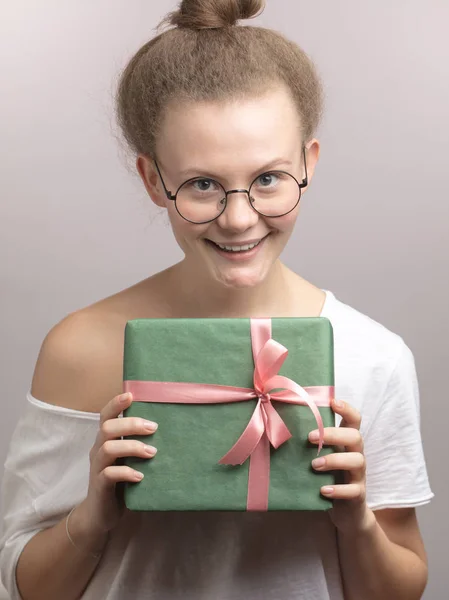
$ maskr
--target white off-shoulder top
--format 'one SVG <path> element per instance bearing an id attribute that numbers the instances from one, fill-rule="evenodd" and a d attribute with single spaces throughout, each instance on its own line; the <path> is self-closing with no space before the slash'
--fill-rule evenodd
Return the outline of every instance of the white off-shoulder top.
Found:
<path id="1" fill-rule="evenodd" d="M 328 513 L 283 512 L 253 513 L 127 513 L 114 531 L 83 598 L 87 600 L 280 600 L 343 600 L 336 534 Z M 429 502 L 433 496 L 428 480 L 420 432 L 419 392 L 413 355 L 403 339 L 380 324 L 340 301 L 327 290 L 322 315 L 330 319 L 334 330 L 336 396 L 354 405 L 361 413 L 367 465 L 367 502 L 372 509 L 419 506 Z M 89 472 L 89 451 L 94 443 L 99 423 L 99 414 L 76 411 L 47 404 L 28 394 L 22 415 L 13 434 L 5 465 L 1 501 L 0 574 L 12 600 L 20 600 L 14 573 L 19 556 L 27 542 L 39 531 L 56 523 L 86 497 Z"/>

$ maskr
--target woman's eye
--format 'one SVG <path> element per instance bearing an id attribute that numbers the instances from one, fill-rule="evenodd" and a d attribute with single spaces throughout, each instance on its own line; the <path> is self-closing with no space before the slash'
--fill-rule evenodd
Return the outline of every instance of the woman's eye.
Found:
<path id="1" fill-rule="evenodd" d="M 199 179 L 193 182 L 192 181 L 192 186 L 199 191 L 210 191 L 214 189 L 214 181 L 209 179 Z"/>
<path id="2" fill-rule="evenodd" d="M 265 173 L 260 176 L 257 180 L 258 184 L 262 186 L 263 187 L 269 187 L 276 184 L 278 177 L 276 174 L 272 173 Z"/>

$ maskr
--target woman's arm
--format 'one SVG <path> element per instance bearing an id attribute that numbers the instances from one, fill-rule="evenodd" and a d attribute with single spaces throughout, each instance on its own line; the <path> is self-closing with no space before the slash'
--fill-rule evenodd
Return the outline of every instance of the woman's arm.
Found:
<path id="1" fill-rule="evenodd" d="M 349 532 L 338 532 L 338 541 L 345 594 L 345 600 L 385 600 L 391 598 L 395 600 L 418 600 L 422 597 L 427 581 L 427 560 L 414 509 L 385 509 L 374 512 L 370 511 L 366 530 L 353 535 Z"/>
<path id="2" fill-rule="evenodd" d="M 79 600 L 101 560 L 92 555 L 100 554 L 107 540 L 107 532 L 112 530 L 120 520 L 124 507 L 114 491 L 118 482 L 139 482 L 138 473 L 129 467 L 115 464 L 119 457 L 132 456 L 150 459 L 145 444 L 125 438 L 129 436 L 151 435 L 155 428 L 149 430 L 143 419 L 117 418 L 132 402 L 131 394 L 121 394 L 106 403 L 103 399 L 121 389 L 120 370 L 111 369 L 112 360 L 107 350 L 120 344 L 109 343 L 106 332 L 98 330 L 104 325 L 94 316 L 73 314 L 56 326 L 45 340 L 37 362 L 32 389 L 33 395 L 43 401 L 71 409 L 92 411 L 96 409 L 100 412 L 96 440 L 90 451 L 90 474 L 88 464 L 86 474 L 89 478 L 87 496 L 70 515 L 68 528 L 73 544 L 67 535 L 65 518 L 53 526 L 39 532 L 27 543 L 18 560 L 16 571 L 16 582 L 23 600 Z"/>
<path id="3" fill-rule="evenodd" d="M 23 600 L 79 600 L 97 566 L 99 559 L 93 557 L 92 554 L 100 554 L 106 542 L 106 535 L 83 526 L 87 521 L 83 516 L 84 506 L 82 502 L 70 516 L 70 535 L 81 551 L 74 547 L 66 535 L 66 518 L 54 526 L 36 534 L 25 547 L 19 559 L 16 574 L 18 587 Z"/>
<path id="4" fill-rule="evenodd" d="M 312 462 L 313 467 L 319 471 L 342 470 L 344 483 L 322 487 L 322 493 L 335 501 L 329 515 L 337 528 L 341 570 L 346 600 L 420 600 L 427 582 L 427 570 L 426 557 L 415 514 L 413 509 L 390 509 L 373 512 L 366 504 L 366 463 L 364 453 L 364 441 L 360 432 L 361 415 L 350 403 L 333 400 L 333 408 L 342 418 L 340 426 L 325 428 L 325 443 L 342 448 L 343 452 L 335 452 Z M 309 440 L 317 444 L 318 430 L 309 433 Z"/>
<path id="5" fill-rule="evenodd" d="M 72 545 L 67 535 L 65 518 L 55 525 L 39 532 L 28 542 L 21 554 L 16 568 L 16 581 L 23 600 L 79 600 L 100 561 L 90 555 L 100 553 L 106 541 L 106 535 L 86 526 L 88 522 L 84 501 L 71 514 L 69 521 L 69 532 L 76 545 L 84 551 L 80 551 Z M 99 387 L 100 383 L 88 386 L 86 382 L 89 376 L 94 383 L 99 380 L 95 373 L 99 365 L 94 355 L 99 350 L 95 332 L 98 332 L 98 323 L 82 314 L 75 313 L 68 316 L 51 330 L 42 344 L 33 377 L 32 392 L 34 396 L 45 402 L 77 410 L 86 410 L 94 411 L 94 398 L 103 392 Z"/>

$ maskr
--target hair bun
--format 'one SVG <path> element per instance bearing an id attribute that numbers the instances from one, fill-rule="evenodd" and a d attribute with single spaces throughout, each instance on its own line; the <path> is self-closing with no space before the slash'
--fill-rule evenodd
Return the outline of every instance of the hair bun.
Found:
<path id="1" fill-rule="evenodd" d="M 178 10 L 168 14 L 163 22 L 180 28 L 195 29 L 214 29 L 235 26 L 238 20 L 249 19 L 259 15 L 265 9 L 265 0 L 182 0 Z"/>

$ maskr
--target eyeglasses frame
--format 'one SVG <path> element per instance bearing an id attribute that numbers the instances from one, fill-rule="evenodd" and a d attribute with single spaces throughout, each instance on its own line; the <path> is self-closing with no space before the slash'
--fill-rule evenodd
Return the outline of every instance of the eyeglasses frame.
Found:
<path id="1" fill-rule="evenodd" d="M 212 222 L 219 218 L 224 212 L 228 204 L 227 200 L 229 194 L 238 193 L 243 193 L 247 194 L 249 204 L 253 210 L 262 216 L 269 218 L 279 218 L 285 216 L 294 210 L 300 202 L 302 189 L 308 186 L 308 179 L 305 146 L 303 144 L 303 153 L 305 172 L 305 177 L 301 183 L 289 172 L 281 170 L 273 170 L 262 173 L 254 178 L 248 189 L 235 189 L 226 191 L 223 185 L 218 181 L 213 178 L 197 176 L 190 178 L 182 183 L 178 188 L 175 194 L 168 190 L 166 186 L 156 159 L 154 157 L 154 162 L 163 186 L 166 196 L 168 200 L 174 201 L 177 212 L 184 220 L 193 224 L 204 224 Z M 299 189 L 299 196 L 295 205 L 288 212 L 275 216 L 265 215 L 256 209 L 251 202 L 250 192 L 251 188 L 257 179 L 263 175 L 267 175 L 273 173 L 283 173 L 288 175 L 296 181 Z M 179 210 L 176 201 L 179 190 L 188 183 L 199 179 L 205 179 L 213 181 L 219 185 L 225 193 L 223 210 L 214 218 L 209 220 L 200 222 L 192 221 L 183 216 Z"/>

